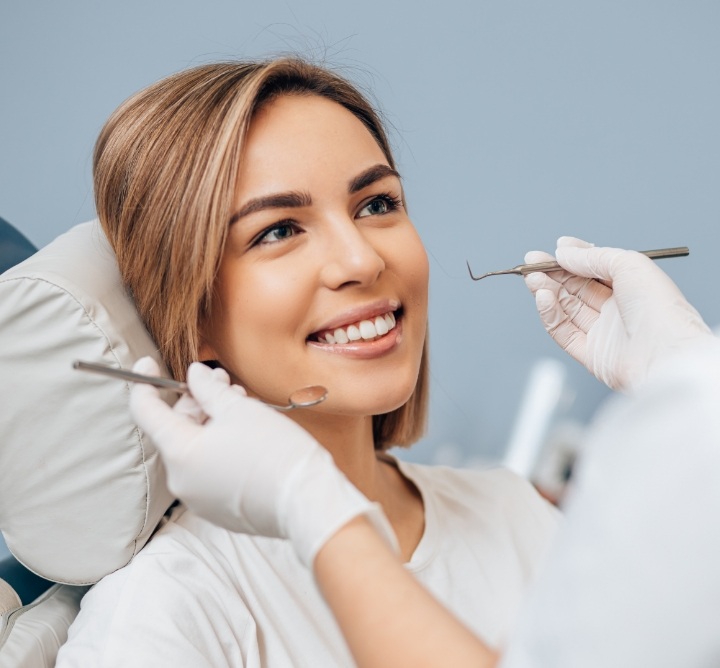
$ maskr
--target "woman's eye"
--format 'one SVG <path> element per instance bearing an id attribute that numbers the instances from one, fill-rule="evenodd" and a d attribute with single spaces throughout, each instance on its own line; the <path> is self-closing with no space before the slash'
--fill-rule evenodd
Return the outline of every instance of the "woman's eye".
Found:
<path id="1" fill-rule="evenodd" d="M 365 217 L 385 214 L 397 209 L 402 205 L 400 200 L 389 195 L 382 195 L 373 199 L 360 210 L 357 217 Z"/>
<path id="2" fill-rule="evenodd" d="M 280 223 L 267 230 L 258 237 L 255 243 L 258 244 L 271 244 L 279 242 L 289 238 L 296 234 L 296 230 L 294 224 L 287 222 L 289 223 Z"/>

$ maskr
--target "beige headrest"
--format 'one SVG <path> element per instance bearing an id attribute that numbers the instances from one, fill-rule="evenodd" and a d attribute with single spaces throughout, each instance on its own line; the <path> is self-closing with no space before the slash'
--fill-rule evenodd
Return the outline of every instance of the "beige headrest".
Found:
<path id="1" fill-rule="evenodd" d="M 97 221 L 76 226 L 31 257 L 0 276 L 0 528 L 12 553 L 32 571 L 53 581 L 74 584 L 91 583 L 128 563 L 146 542 L 173 499 L 164 484 L 164 470 L 152 444 L 139 432 L 128 411 L 128 384 L 71 368 L 73 360 L 80 359 L 129 368 L 141 356 L 150 355 L 160 362 L 156 348 L 120 281 L 114 255 Z"/>

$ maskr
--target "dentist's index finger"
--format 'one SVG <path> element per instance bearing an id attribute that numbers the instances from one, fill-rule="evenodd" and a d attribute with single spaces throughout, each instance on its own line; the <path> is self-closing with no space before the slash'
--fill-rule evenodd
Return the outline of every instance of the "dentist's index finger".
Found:
<path id="1" fill-rule="evenodd" d="M 576 274 L 605 281 L 612 281 L 614 264 L 618 257 L 627 251 L 621 249 L 606 247 L 592 247 L 584 248 L 572 246 L 557 247 L 557 260 L 569 271 Z"/>
<path id="2" fill-rule="evenodd" d="M 204 412 L 210 417 L 216 417 L 229 410 L 233 411 L 237 409 L 239 397 L 246 396 L 245 390 L 239 386 L 230 384 L 230 379 L 227 373 L 221 369 L 212 369 L 201 363 L 192 363 L 188 369 L 187 382 L 194 397 Z"/>

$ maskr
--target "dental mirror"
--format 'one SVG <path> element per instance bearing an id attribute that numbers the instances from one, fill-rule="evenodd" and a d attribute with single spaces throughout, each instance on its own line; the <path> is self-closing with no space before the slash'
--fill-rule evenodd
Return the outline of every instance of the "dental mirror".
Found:
<path id="1" fill-rule="evenodd" d="M 287 406 L 282 406 L 276 405 L 265 402 L 269 406 L 281 411 L 287 411 L 299 408 L 306 408 L 317 405 L 325 400 L 328 393 L 326 388 L 322 386 L 309 386 L 295 391 L 289 396 Z"/>
<path id="2" fill-rule="evenodd" d="M 97 373 L 118 379 L 149 384 L 159 388 L 174 391 L 180 393 L 189 393 L 189 389 L 186 383 L 163 377 L 150 376 L 110 366 L 79 360 L 75 360 L 71 366 L 75 369 Z M 288 411 L 299 408 L 306 408 L 314 406 L 324 401 L 327 397 L 327 389 L 322 386 L 309 386 L 292 392 L 288 399 L 287 405 L 277 405 L 262 401 L 267 405 L 279 411 Z"/>

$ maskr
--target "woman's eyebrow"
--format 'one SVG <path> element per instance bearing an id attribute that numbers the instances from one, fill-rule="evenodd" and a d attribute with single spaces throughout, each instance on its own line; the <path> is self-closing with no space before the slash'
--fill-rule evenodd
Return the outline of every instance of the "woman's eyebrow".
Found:
<path id="1" fill-rule="evenodd" d="M 309 194 L 295 191 L 283 192 L 254 198 L 245 203 L 240 209 L 233 214 L 229 221 L 229 226 L 244 217 L 262 210 L 274 208 L 294 208 L 312 205 L 312 200 Z M 383 164 L 377 164 L 364 171 L 349 182 L 348 191 L 352 194 L 357 192 L 377 181 L 388 176 L 394 176 L 400 179 L 400 175 L 395 169 Z"/>
<path id="2" fill-rule="evenodd" d="M 272 208 L 293 208 L 297 207 L 310 206 L 312 202 L 310 195 L 306 193 L 290 191 L 290 192 L 272 194 L 251 199 L 242 206 L 238 211 L 234 213 L 228 224 L 231 225 L 240 219 L 246 216 L 259 211 Z"/>
<path id="3" fill-rule="evenodd" d="M 378 164 L 369 168 L 351 180 L 348 186 L 348 191 L 352 194 L 357 192 L 377 181 L 388 176 L 394 176 L 400 179 L 400 174 L 394 169 L 387 165 L 382 164 Z"/>

